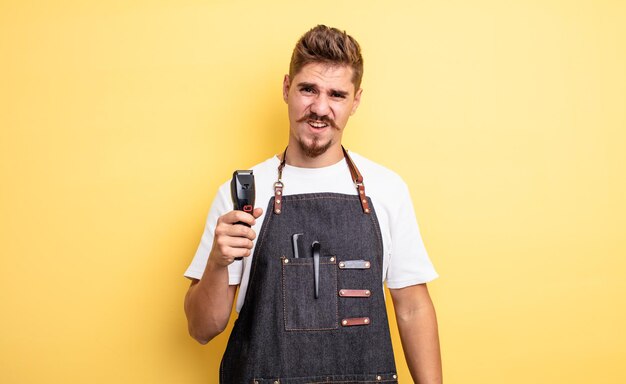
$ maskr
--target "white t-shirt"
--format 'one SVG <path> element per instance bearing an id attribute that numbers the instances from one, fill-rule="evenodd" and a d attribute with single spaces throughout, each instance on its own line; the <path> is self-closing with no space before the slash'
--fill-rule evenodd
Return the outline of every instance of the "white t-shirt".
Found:
<path id="1" fill-rule="evenodd" d="M 397 174 L 351 151 L 350 155 L 363 177 L 366 195 L 370 197 L 379 222 L 383 243 L 383 280 L 391 290 L 428 282 L 438 277 L 424 247 L 407 186 Z M 342 158 L 338 163 L 322 168 L 302 168 L 286 165 L 283 171 L 282 180 L 284 184 L 283 195 L 290 195 L 321 192 L 330 192 L 357 195 L 346 161 Z M 230 191 L 230 180 L 220 187 L 209 212 L 202 238 L 193 260 L 185 273 L 187 278 L 198 279 L 202 277 L 212 245 L 217 218 L 233 209 Z M 280 160 L 275 156 L 251 168 L 255 177 L 256 201 L 255 207 L 263 207 L 263 215 L 257 219 L 253 228 L 258 236 L 270 198 L 274 196 L 273 186 L 277 179 L 277 170 Z M 242 308 L 248 283 L 253 255 L 240 261 L 236 261 L 229 266 L 229 285 L 241 285 L 236 306 L 237 312 Z"/>

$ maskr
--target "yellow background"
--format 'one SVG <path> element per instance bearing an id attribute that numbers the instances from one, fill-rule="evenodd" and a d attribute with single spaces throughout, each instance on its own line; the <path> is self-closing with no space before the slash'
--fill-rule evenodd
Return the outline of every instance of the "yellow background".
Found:
<path id="1" fill-rule="evenodd" d="M 229 178 L 233 169 L 250 167 L 284 148 L 287 138 L 286 108 L 281 98 L 281 84 L 295 40 L 319 22 L 345 29 L 360 41 L 366 59 L 362 106 L 348 126 L 345 146 L 399 172 L 410 186 L 426 246 L 442 278 L 429 285 L 438 311 L 446 383 L 626 383 L 626 276 L 626 2 L 617 1 L 269 1 L 11 1 L 0 2 L 0 383 L 213 383 L 227 336 L 223 334 L 207 346 L 199 346 L 187 335 L 182 303 L 189 282 L 181 276 L 196 250 L 207 212 L 218 185 Z M 411 382 L 394 332 L 401 383 Z"/>

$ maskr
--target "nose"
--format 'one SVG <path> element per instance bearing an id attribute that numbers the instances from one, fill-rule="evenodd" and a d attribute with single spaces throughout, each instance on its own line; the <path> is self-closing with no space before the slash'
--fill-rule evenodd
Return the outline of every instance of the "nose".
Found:
<path id="1" fill-rule="evenodd" d="M 327 98 L 325 94 L 321 94 L 317 96 L 313 102 L 310 107 L 311 112 L 312 112 L 319 116 L 325 116 L 329 114 L 330 112 L 330 106 Z"/>

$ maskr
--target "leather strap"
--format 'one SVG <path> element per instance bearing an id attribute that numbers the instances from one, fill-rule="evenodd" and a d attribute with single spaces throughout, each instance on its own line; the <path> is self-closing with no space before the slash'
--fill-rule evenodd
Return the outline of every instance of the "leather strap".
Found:
<path id="1" fill-rule="evenodd" d="M 370 290 L 362 289 L 342 289 L 340 290 L 339 291 L 339 297 L 343 297 L 366 298 L 371 296 L 371 292 Z"/>
<path id="2" fill-rule="evenodd" d="M 280 214 L 282 210 L 282 203 L 283 189 L 284 185 L 282 182 L 282 171 L 285 166 L 286 162 L 286 155 L 287 147 L 283 154 L 281 163 L 279 164 L 278 171 L 278 180 L 274 184 L 275 197 L 274 204 L 274 214 Z"/>
<path id="3" fill-rule="evenodd" d="M 348 153 L 342 145 L 342 150 L 347 163 L 351 173 L 353 181 L 357 190 L 361 205 L 364 213 L 368 215 L 371 211 L 368 204 L 367 197 L 365 193 L 365 188 L 363 182 L 363 178 L 358 169 L 352 160 Z"/>
<path id="4" fill-rule="evenodd" d="M 341 325 L 345 327 L 350 326 L 354 326 L 369 325 L 371 320 L 367 317 L 362 317 L 360 318 L 348 318 L 344 319 L 341 321 Z"/>
<path id="5" fill-rule="evenodd" d="M 347 260 L 343 261 L 340 261 L 338 265 L 340 269 L 369 269 L 371 265 L 369 261 L 363 260 Z"/>
<path id="6" fill-rule="evenodd" d="M 357 190 L 359 199 L 364 213 L 368 214 L 371 212 L 366 195 L 362 176 L 358 169 L 343 146 L 342 145 L 342 150 L 349 169 L 350 171 L 353 182 Z M 282 181 L 282 172 L 286 163 L 286 157 L 287 147 L 283 154 L 281 163 L 279 164 L 278 171 L 278 179 L 274 184 L 275 197 L 274 204 L 274 213 L 279 215 L 282 211 L 282 198 L 284 185 Z"/>

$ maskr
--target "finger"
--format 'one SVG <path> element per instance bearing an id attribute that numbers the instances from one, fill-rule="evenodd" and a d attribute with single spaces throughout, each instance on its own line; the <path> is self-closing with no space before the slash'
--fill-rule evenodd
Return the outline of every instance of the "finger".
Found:
<path id="1" fill-rule="evenodd" d="M 244 257 L 250 254 L 252 246 L 252 242 L 244 238 L 236 238 L 224 237 L 219 239 L 214 245 L 214 254 L 223 260 L 231 262 L 233 258 L 238 257 Z"/>
<path id="2" fill-rule="evenodd" d="M 251 255 L 251 250 L 247 248 L 233 248 L 225 255 L 228 260 L 232 262 L 235 258 L 242 257 L 247 257 Z"/>
<path id="3" fill-rule="evenodd" d="M 254 230 L 247 226 L 239 224 L 222 224 L 217 227 L 215 232 L 217 236 L 233 237 L 238 238 L 246 238 L 250 240 L 254 240 L 256 238 L 256 234 Z"/>
<path id="4" fill-rule="evenodd" d="M 253 212 L 253 215 L 255 219 L 260 217 L 263 213 L 263 209 L 261 208 L 255 208 Z"/>
<path id="5" fill-rule="evenodd" d="M 254 225 L 256 219 L 252 215 L 246 212 L 238 210 L 233 210 L 221 216 L 219 220 L 225 223 L 229 224 L 233 224 L 241 222 L 250 225 Z"/>
<path id="6" fill-rule="evenodd" d="M 236 249 L 234 248 L 241 248 L 250 249 L 254 246 L 252 240 L 242 237 L 226 237 L 221 243 L 224 247 Z"/>
<path id="7" fill-rule="evenodd" d="M 237 257 L 249 257 L 251 254 L 251 250 L 246 248 L 240 248 L 236 250 L 238 251 L 234 253 L 237 255 L 233 257 L 233 259 Z"/>

